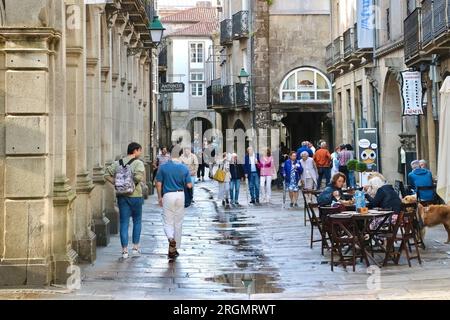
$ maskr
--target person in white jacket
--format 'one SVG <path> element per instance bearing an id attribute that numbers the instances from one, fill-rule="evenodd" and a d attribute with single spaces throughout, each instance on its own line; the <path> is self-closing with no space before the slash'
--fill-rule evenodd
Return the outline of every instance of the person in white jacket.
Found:
<path id="1" fill-rule="evenodd" d="M 224 182 L 218 181 L 219 186 L 218 197 L 219 202 L 221 199 L 223 207 L 224 206 L 228 206 L 230 204 L 229 200 L 230 190 L 230 182 L 231 178 L 230 167 L 230 157 L 226 152 L 224 153 L 223 153 L 221 158 L 217 159 L 214 168 L 213 172 L 213 176 L 216 174 L 217 170 L 222 169 L 225 173 L 225 178 Z"/>

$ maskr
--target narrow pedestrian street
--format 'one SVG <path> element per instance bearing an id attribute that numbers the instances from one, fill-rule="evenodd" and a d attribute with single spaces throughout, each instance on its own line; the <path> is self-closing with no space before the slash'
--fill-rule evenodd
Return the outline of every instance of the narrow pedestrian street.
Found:
<path id="1" fill-rule="evenodd" d="M 199 182 L 195 188 L 195 203 L 187 211 L 184 224 L 182 247 L 179 257 L 174 264 L 167 261 L 167 241 L 162 227 L 161 210 L 156 204 L 156 199 L 152 196 L 145 202 L 144 209 L 142 241 L 142 256 L 122 260 L 118 235 L 113 235 L 110 246 L 98 249 L 96 263 L 82 266 L 82 278 L 81 289 L 68 292 L 52 288 L 48 290 L 0 290 L 0 298 L 67 299 L 280 299 L 341 299 L 344 294 L 346 299 L 405 299 L 450 298 L 448 291 L 450 284 L 450 245 L 444 244 L 446 233 L 441 227 L 429 230 L 426 236 L 426 250 L 422 250 L 423 266 L 414 261 L 411 269 L 402 258 L 399 266 L 389 266 L 381 270 L 381 290 L 371 290 L 367 288 L 368 273 L 363 265 L 359 263 L 356 274 L 337 266 L 334 272 L 330 272 L 329 253 L 322 257 L 317 243 L 311 251 L 309 244 L 310 223 L 305 226 L 302 205 L 298 210 L 282 208 L 282 192 L 275 191 L 271 205 L 246 207 L 246 184 L 241 187 L 241 200 L 242 208 L 226 210 L 213 199 L 217 193 L 215 182 Z"/>

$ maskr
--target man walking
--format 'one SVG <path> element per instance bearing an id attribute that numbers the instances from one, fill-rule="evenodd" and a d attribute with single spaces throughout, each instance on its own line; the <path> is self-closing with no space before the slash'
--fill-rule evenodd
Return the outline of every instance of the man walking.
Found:
<path id="1" fill-rule="evenodd" d="M 259 154 L 255 154 L 252 147 L 247 148 L 247 154 L 245 157 L 244 172 L 245 170 L 245 177 L 248 178 L 248 182 L 249 186 L 251 199 L 250 204 L 259 204 L 260 202 L 259 198 L 260 194 L 260 177 L 259 158 Z"/>
<path id="2" fill-rule="evenodd" d="M 105 170 L 104 178 L 108 181 L 115 185 L 118 206 L 120 218 L 120 236 L 122 248 L 122 258 L 128 258 L 128 247 L 129 237 L 128 232 L 130 217 L 133 219 L 133 231 L 132 235 L 133 247 L 132 251 L 133 255 L 140 255 L 140 250 L 139 245 L 141 232 L 142 220 L 142 211 L 143 199 L 142 190 L 140 182 L 145 178 L 145 168 L 143 162 L 139 160 L 143 148 L 137 143 L 134 142 L 129 144 L 127 152 L 127 157 L 115 162 Z"/>
<path id="3" fill-rule="evenodd" d="M 153 164 L 154 171 L 153 172 L 153 177 L 152 182 L 154 183 L 155 178 L 157 173 L 158 168 L 166 163 L 170 158 L 170 154 L 168 154 L 167 149 L 166 147 L 161 147 L 160 152 L 160 154 L 158 154 L 156 159 L 156 163 Z"/>
<path id="4" fill-rule="evenodd" d="M 320 189 L 323 177 L 325 177 L 326 182 L 325 187 L 326 185 L 327 187 L 330 182 L 331 176 L 331 155 L 328 149 L 327 144 L 326 142 L 322 142 L 320 146 L 320 149 L 315 152 L 314 155 L 314 160 L 318 169 L 318 177 L 317 190 L 319 190 Z"/>
<path id="5" fill-rule="evenodd" d="M 163 208 L 163 214 L 164 230 L 169 242 L 168 258 L 171 260 L 175 259 L 179 254 L 176 248 L 180 248 L 182 232 L 182 227 L 185 210 L 185 188 L 191 189 L 193 186 L 191 179 L 191 175 L 187 167 L 181 163 L 178 152 L 174 152 L 170 160 L 163 166 L 158 171 L 156 179 L 156 185 L 159 205 Z"/>

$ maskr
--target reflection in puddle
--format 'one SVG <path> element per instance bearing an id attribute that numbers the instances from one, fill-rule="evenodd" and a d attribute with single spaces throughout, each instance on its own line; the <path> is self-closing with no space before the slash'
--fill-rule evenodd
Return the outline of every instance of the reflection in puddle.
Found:
<path id="1" fill-rule="evenodd" d="M 226 288 L 222 291 L 230 293 L 258 294 L 267 293 L 280 293 L 284 291 L 281 287 L 277 286 L 278 277 L 270 276 L 266 274 L 256 273 L 230 273 L 217 276 L 213 278 L 208 278 L 205 280 L 226 285 Z"/>

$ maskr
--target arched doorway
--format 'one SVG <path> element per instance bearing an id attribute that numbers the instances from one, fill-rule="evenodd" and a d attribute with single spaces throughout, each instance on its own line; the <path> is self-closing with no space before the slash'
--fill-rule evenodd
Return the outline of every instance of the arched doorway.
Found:
<path id="1" fill-rule="evenodd" d="M 287 114 L 281 121 L 286 128 L 287 135 L 286 137 L 287 147 L 294 151 L 299 147 L 302 141 L 307 140 L 317 145 L 319 140 L 323 139 L 330 143 L 332 142 L 332 123 L 330 115 L 332 110 L 332 88 L 331 83 L 326 74 L 315 68 L 309 67 L 301 67 L 291 71 L 286 75 L 281 83 L 279 91 L 279 99 L 280 103 L 276 108 Z"/>
<path id="2" fill-rule="evenodd" d="M 205 132 L 213 128 L 211 121 L 205 118 L 200 117 L 196 117 L 192 119 L 191 119 L 188 124 L 186 130 L 187 128 L 193 143 L 195 139 L 199 139 L 204 136 Z"/>
<path id="3" fill-rule="evenodd" d="M 381 154 L 380 161 L 383 175 L 392 182 L 397 179 L 401 179 L 401 175 L 398 173 L 399 155 L 399 149 L 401 145 L 399 135 L 403 132 L 402 123 L 402 105 L 400 87 L 395 75 L 392 73 L 387 73 L 384 89 L 384 97 L 381 113 L 381 126 L 380 130 Z"/>

